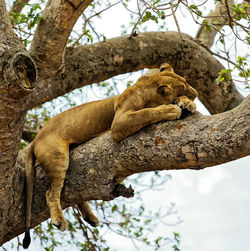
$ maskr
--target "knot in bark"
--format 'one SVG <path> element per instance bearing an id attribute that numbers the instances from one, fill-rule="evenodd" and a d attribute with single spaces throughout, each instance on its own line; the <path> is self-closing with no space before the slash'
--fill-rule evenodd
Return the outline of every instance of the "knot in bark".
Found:
<path id="1" fill-rule="evenodd" d="M 3 73 L 4 74 L 4 78 L 8 84 L 9 85 L 18 85 L 23 90 L 27 91 L 31 91 L 35 88 L 37 77 L 37 68 L 35 63 L 28 53 L 26 52 L 8 51 L 4 53 L 7 54 L 5 58 Z"/>

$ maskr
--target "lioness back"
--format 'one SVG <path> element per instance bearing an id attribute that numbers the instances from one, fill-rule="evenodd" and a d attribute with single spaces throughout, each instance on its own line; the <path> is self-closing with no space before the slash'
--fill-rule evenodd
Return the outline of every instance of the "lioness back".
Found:
<path id="1" fill-rule="evenodd" d="M 49 120 L 48 121 L 38 134 L 35 139 L 35 144 L 44 140 L 47 136 L 51 137 L 52 134 L 59 136 L 62 140 L 66 141 L 70 144 L 78 144 L 83 142 L 109 129 L 110 128 L 115 114 L 114 107 L 114 103 L 118 96 L 114 96 L 107 99 L 96 101 L 91 102 L 81 105 L 75 107 L 65 111 L 57 115 Z M 74 130 L 71 129 L 74 128 Z"/>

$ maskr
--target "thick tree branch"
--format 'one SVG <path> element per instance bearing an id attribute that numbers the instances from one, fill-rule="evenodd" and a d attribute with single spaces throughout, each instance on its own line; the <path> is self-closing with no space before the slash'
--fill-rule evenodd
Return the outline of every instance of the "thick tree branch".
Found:
<path id="1" fill-rule="evenodd" d="M 234 5 L 234 0 L 225 0 L 221 1 L 218 1 L 215 10 L 210 13 L 204 21 L 209 25 L 210 25 L 210 30 L 206 29 L 206 25 L 204 24 L 201 25 L 196 36 L 197 39 L 204 45 L 209 48 L 213 45 L 214 39 L 219 30 L 225 25 L 226 25 L 230 23 L 230 17 L 233 13 L 232 8 L 233 3 Z M 227 4 L 224 3 L 227 2 Z"/>
<path id="2" fill-rule="evenodd" d="M 88 6 L 93 0 L 65 0 L 61 1 L 53 0 L 49 0 L 43 13 L 42 19 L 40 21 L 37 28 L 31 45 L 30 52 L 35 59 L 39 69 L 39 75 L 43 75 L 44 71 L 50 73 L 48 74 L 54 75 L 63 64 L 64 53 L 67 40 L 69 35 L 72 30 L 75 23 L 79 17 L 82 13 Z"/>
<path id="3" fill-rule="evenodd" d="M 213 114 L 229 110 L 238 105 L 244 99 L 236 89 L 232 81 L 226 81 L 218 85 L 215 82 L 219 72 L 224 68 L 207 50 L 198 44 L 189 36 L 183 33 L 180 38 L 180 34 L 176 32 L 149 32 L 133 37 L 128 36 L 111 39 L 104 42 L 88 45 L 79 46 L 76 48 L 66 49 L 65 62 L 65 72 L 58 74 L 56 78 L 47 75 L 40 79 L 38 87 L 31 97 L 30 108 L 40 105 L 45 102 L 62 95 L 77 88 L 97 82 L 103 81 L 116 75 L 142 69 L 146 67 L 151 68 L 159 67 L 162 62 L 169 62 L 178 74 L 185 77 L 190 84 L 199 91 L 199 98 L 211 113 Z"/>
<path id="4" fill-rule="evenodd" d="M 28 96 L 31 90 L 34 88 L 37 74 L 35 64 L 14 32 L 11 25 L 4 1 L 0 0 L 0 74 L 0 150 L 0 166 L 2 167 L 0 173 L 2 177 L 8 172 L 11 177 L 11 170 L 13 168 L 18 149 L 18 145 L 20 140 L 27 107 Z M 5 186 L 4 180 L 0 185 L 0 191 L 2 191 L 2 185 Z M 9 185 L 7 179 L 5 182 Z M 4 195 L 0 193 L 1 196 Z"/>
<path id="5" fill-rule="evenodd" d="M 116 181 L 120 181 L 131 174 L 156 170 L 189 169 L 199 169 L 224 163 L 250 154 L 250 94 L 239 106 L 230 111 L 221 114 L 210 116 L 204 116 L 197 113 L 182 120 L 164 122 L 152 125 L 145 128 L 139 132 L 118 143 L 113 142 L 110 137 L 110 131 L 86 143 L 79 146 L 71 151 L 70 167 L 68 171 L 62 196 L 62 205 L 65 207 L 75 204 L 81 195 L 87 200 L 112 200 L 117 195 L 113 192 L 116 186 Z M 24 231 L 24 159 L 25 154 L 20 155 L 16 166 L 15 181 L 12 185 L 15 192 L 15 200 L 13 200 L 9 215 L 13 215 L 11 222 L 3 223 L 1 218 L 1 229 L 0 227 L 1 244 Z M 48 181 L 41 167 L 37 167 L 36 177 L 33 200 L 33 210 L 32 225 L 35 226 L 50 216 L 45 201 L 45 193 L 48 187 Z"/>

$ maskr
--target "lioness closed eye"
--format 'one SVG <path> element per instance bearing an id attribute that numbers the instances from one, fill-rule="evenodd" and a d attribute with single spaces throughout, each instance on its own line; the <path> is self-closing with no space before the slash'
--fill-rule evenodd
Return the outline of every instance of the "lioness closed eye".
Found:
<path id="1" fill-rule="evenodd" d="M 44 167 L 51 183 L 49 189 L 46 194 L 46 199 L 50 212 L 51 219 L 53 224 L 63 231 L 67 229 L 67 222 L 63 215 L 60 203 L 60 196 L 66 174 L 69 164 L 69 144 L 79 144 L 111 128 L 111 136 L 114 141 L 120 141 L 126 137 L 136 132 L 147 125 L 164 120 L 172 120 L 179 119 L 183 108 L 191 112 L 195 111 L 196 107 L 193 101 L 198 96 L 197 91 L 187 84 L 186 80 L 173 72 L 172 66 L 164 63 L 161 67 L 161 72 L 150 75 L 141 76 L 135 85 L 130 87 L 119 96 L 112 97 L 107 99 L 88 103 L 78 106 L 57 115 L 49 120 L 37 135 L 33 142 L 27 147 L 26 168 L 26 226 L 25 237 L 23 243 L 24 248 L 28 247 L 30 243 L 30 236 L 29 232 L 31 221 L 31 210 L 33 187 L 34 166 L 35 158 Z M 87 201 L 83 200 L 77 204 L 81 212 L 84 219 L 93 226 L 98 226 L 99 222 L 89 206 Z"/>

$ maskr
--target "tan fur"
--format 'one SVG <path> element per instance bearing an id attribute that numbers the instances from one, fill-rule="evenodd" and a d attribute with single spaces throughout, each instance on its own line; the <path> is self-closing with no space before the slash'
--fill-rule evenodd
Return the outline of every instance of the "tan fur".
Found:
<path id="1" fill-rule="evenodd" d="M 149 124 L 165 120 L 172 120 L 179 119 L 181 115 L 181 108 L 186 108 L 191 112 L 195 112 L 195 105 L 193 101 L 197 96 L 197 91 L 187 84 L 185 79 L 174 73 L 172 67 L 165 63 L 162 67 L 162 72 L 141 77 L 134 86 L 130 87 L 121 95 L 103 100 L 92 102 L 75 107 L 56 116 L 50 119 L 38 134 L 28 149 L 26 165 L 27 202 L 26 213 L 26 225 L 27 231 L 30 227 L 32 190 L 33 182 L 34 156 L 42 165 L 46 171 L 51 183 L 50 187 L 46 194 L 46 199 L 50 212 L 52 223 L 63 231 L 67 229 L 67 223 L 64 218 L 60 204 L 60 196 L 66 174 L 69 164 L 69 145 L 82 143 L 111 128 L 111 136 L 114 141 L 119 141 L 132 134 Z M 99 222 L 93 213 L 86 201 L 81 201 L 78 206 L 85 220 L 93 226 L 98 226 Z"/>

